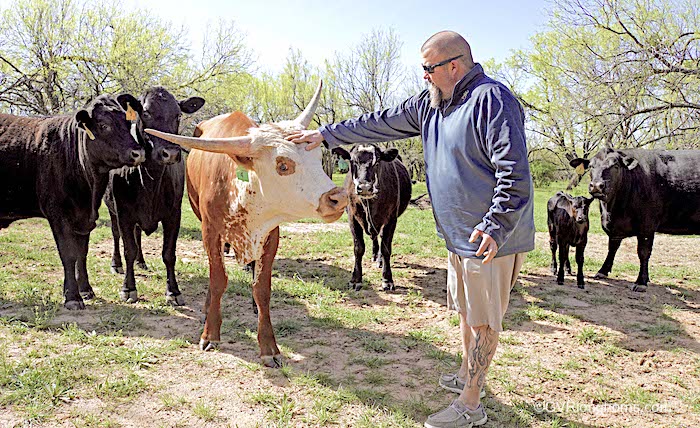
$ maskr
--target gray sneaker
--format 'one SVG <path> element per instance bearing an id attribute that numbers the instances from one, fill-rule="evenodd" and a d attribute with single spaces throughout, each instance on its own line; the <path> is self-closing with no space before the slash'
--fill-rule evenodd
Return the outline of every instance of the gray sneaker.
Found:
<path id="1" fill-rule="evenodd" d="M 482 404 L 473 412 L 468 409 L 456 399 L 451 405 L 441 411 L 434 414 L 430 415 L 424 424 L 424 428 L 470 428 L 474 426 L 480 426 L 485 424 L 488 419 Z"/>
<path id="2" fill-rule="evenodd" d="M 457 374 L 449 374 L 447 375 L 443 375 L 440 377 L 439 384 L 442 388 L 455 393 L 461 393 L 466 383 L 458 377 Z M 479 393 L 479 398 L 483 398 L 486 396 L 486 392 L 483 388 Z"/>

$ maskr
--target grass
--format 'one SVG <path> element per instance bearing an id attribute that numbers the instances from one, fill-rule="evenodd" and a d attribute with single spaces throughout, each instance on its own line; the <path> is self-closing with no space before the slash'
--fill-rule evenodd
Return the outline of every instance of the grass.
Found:
<path id="1" fill-rule="evenodd" d="M 349 229 L 283 235 L 273 271 L 272 322 L 279 347 L 288 360 L 283 369 L 267 369 L 258 362 L 257 317 L 251 310 L 251 275 L 228 260 L 229 285 L 222 301 L 222 343 L 218 352 L 198 352 L 201 313 L 208 285 L 208 263 L 201 255 L 199 224 L 185 199 L 180 244 L 186 255 L 177 260 L 178 281 L 189 305 L 184 308 L 168 307 L 163 296 L 166 277 L 159 250 L 145 256 L 151 272 L 137 271 L 137 286 L 142 300 L 134 305 L 123 304 L 118 297 L 122 277 L 109 274 L 110 231 L 104 220 L 92 234 L 87 266 L 97 297 L 81 314 L 62 310 L 62 268 L 46 221 L 33 219 L 18 222 L 0 232 L 0 412 L 26 425 L 60 425 L 67 414 L 75 427 L 116 427 L 135 422 L 122 410 L 146 402 L 155 403 L 156 417 L 138 422 L 144 426 L 236 426 L 225 410 L 230 400 L 258 417 L 257 426 L 335 426 L 420 427 L 429 413 L 442 409 L 452 398 L 434 384 L 440 374 L 456 372 L 460 364 L 459 317 L 444 310 L 445 245 L 436 237 L 432 212 L 411 207 L 399 220 L 393 245 L 394 275 L 399 288 L 395 294 L 379 290 L 381 274 L 365 255 L 365 287 L 359 293 L 346 288 L 354 261 Z M 582 293 L 573 286 L 553 287 L 551 279 L 539 280 L 538 275 L 550 262 L 549 248 L 539 248 L 529 254 L 522 271 L 532 273 L 530 282 L 519 283 L 513 292 L 497 356 L 487 378 L 489 418 L 494 426 L 559 427 L 580 425 L 583 416 L 569 412 L 537 413 L 534 404 L 540 397 L 598 403 L 654 404 L 672 397 L 687 406 L 690 412 L 700 413 L 700 361 L 686 345 L 694 332 L 683 324 L 696 315 L 689 307 L 700 287 L 700 268 L 651 266 L 651 275 L 669 290 L 668 295 L 651 291 L 632 300 L 612 286 L 608 296 L 593 284 Z M 591 311 L 605 306 L 613 315 L 609 318 L 590 320 L 586 310 L 566 306 L 568 296 L 587 302 Z M 648 348 L 657 351 L 652 362 L 663 369 L 654 381 L 636 365 Z M 541 208 L 555 187 L 536 190 L 536 228 L 545 232 L 546 219 Z M 613 317 L 633 304 L 648 312 L 615 326 Z M 637 276 L 636 263 L 615 263 L 614 275 Z M 606 239 L 599 229 L 598 210 L 591 208 L 591 239 Z M 621 423 L 619 418 L 605 422 L 617 426 L 646 424 L 645 414 Z M 215 400 L 204 399 L 199 388 L 210 388 L 225 384 Z M 653 419 L 656 424 L 696 425 L 688 417 L 679 421 Z M 586 257 L 586 272 L 597 270 L 602 260 Z M 646 341 L 641 352 L 627 342 L 637 335 Z M 642 383 L 671 386 L 663 395 Z M 79 408 L 82 402 L 96 402 L 99 410 Z M 148 240 L 162 240 L 158 229 Z M 108 219 L 103 207 L 100 219 Z M 681 284 L 673 278 L 689 278 Z M 604 381 L 624 378 L 625 382 Z"/>

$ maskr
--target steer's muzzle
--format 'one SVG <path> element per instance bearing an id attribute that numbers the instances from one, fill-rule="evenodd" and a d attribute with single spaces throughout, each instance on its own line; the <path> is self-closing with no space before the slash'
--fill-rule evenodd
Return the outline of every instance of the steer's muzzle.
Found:
<path id="1" fill-rule="evenodd" d="M 141 164 L 145 159 L 145 150 L 143 149 L 132 149 L 129 155 L 130 159 L 129 159 L 132 166 L 137 166 Z"/>
<path id="2" fill-rule="evenodd" d="M 348 195 L 344 188 L 336 187 L 322 195 L 319 201 L 319 206 L 317 210 L 321 218 L 328 223 L 338 220 L 342 215 L 344 210 L 348 203 Z"/>
<path id="3" fill-rule="evenodd" d="M 358 182 L 355 187 L 355 191 L 358 196 L 362 198 L 370 198 L 376 195 L 372 183 L 368 182 Z"/>
<path id="4" fill-rule="evenodd" d="M 164 165 L 170 165 L 179 162 L 181 158 L 181 152 L 179 148 L 161 148 L 158 152 L 158 161 Z"/>
<path id="5" fill-rule="evenodd" d="M 589 192 L 593 197 L 600 198 L 604 196 L 605 188 L 605 183 L 602 181 L 591 181 L 589 185 Z"/>

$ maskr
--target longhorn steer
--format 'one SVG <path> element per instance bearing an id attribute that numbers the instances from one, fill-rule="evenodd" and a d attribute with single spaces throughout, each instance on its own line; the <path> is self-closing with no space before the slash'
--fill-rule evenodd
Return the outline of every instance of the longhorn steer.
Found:
<path id="1" fill-rule="evenodd" d="M 700 173 L 698 169 L 700 162 L 700 150 L 652 150 L 638 149 L 618 150 L 604 147 L 590 160 L 576 158 L 569 163 L 575 168 L 581 164 L 586 168 L 590 167 L 591 179 L 589 190 L 592 196 L 600 201 L 602 229 L 609 235 L 608 253 L 604 263 L 595 278 L 607 277 L 612 268 L 615 256 L 623 238 L 637 236 L 637 251 L 640 261 L 639 275 L 631 289 L 635 291 L 645 291 L 649 280 L 648 265 L 656 232 L 681 235 L 690 234 L 700 234 Z"/>
<path id="2" fill-rule="evenodd" d="M 185 162 L 180 147 L 157 137 L 145 135 L 144 128 L 150 128 L 171 133 L 178 133 L 181 113 L 194 113 L 205 103 L 203 98 L 193 97 L 179 101 L 163 87 L 152 87 L 140 99 L 143 109 L 136 122 L 136 136 L 140 144 L 146 148 L 146 161 L 138 167 L 112 171 L 108 188 L 104 198 L 111 217 L 114 245 L 111 267 L 113 272 L 123 273 L 119 242 L 121 237 L 124 242 L 126 269 L 123 286 L 120 294 L 123 301 L 135 303 L 138 299 L 134 274 L 134 260 L 142 269 L 147 269 L 141 247 L 141 230 L 150 236 L 157 228 L 160 221 L 163 225 L 163 239 L 162 258 L 166 268 L 167 278 L 166 301 L 174 305 L 184 304 L 175 276 L 176 246 L 181 217 L 181 206 L 184 187 Z"/>
<path id="3" fill-rule="evenodd" d="M 351 164 L 344 186 L 351 199 L 347 209 L 351 232 L 353 238 L 355 262 L 350 284 L 357 292 L 362 286 L 362 260 L 365 250 L 363 231 L 372 238 L 372 261 L 382 268 L 382 284 L 384 290 L 395 290 L 390 263 L 393 237 L 398 218 L 407 208 L 411 194 L 411 180 L 407 169 L 397 157 L 398 151 L 394 148 L 383 150 L 375 144 L 353 146 L 350 152 L 338 147 L 333 151 Z M 378 239 L 381 235 L 381 255 Z"/>
<path id="4" fill-rule="evenodd" d="M 565 266 L 570 276 L 572 274 L 570 262 L 568 256 L 570 246 L 576 247 L 577 279 L 578 288 L 584 289 L 585 284 L 583 272 L 585 246 L 587 242 L 587 235 L 589 227 L 588 211 L 593 198 L 587 198 L 580 196 L 574 197 L 563 192 L 558 192 L 549 199 L 547 204 L 548 222 L 548 228 L 550 236 L 550 246 L 552 253 L 551 269 L 553 274 L 557 276 L 557 284 L 564 285 L 564 270 Z M 557 271 L 556 251 L 559 246 L 559 266 Z"/>
<path id="5" fill-rule="evenodd" d="M 73 115 L 49 117 L 22 117 L 0 114 L 0 229 L 7 227 L 15 220 L 33 217 L 47 218 L 52 231 L 64 269 L 64 307 L 72 310 L 85 308 L 83 300 L 95 297 L 88 280 L 86 262 L 90 232 L 95 228 L 99 208 L 108 183 L 110 169 L 138 166 L 144 159 L 145 153 L 131 135 L 125 111 L 127 104 L 137 111 L 141 111 L 141 103 L 128 93 L 114 99 L 106 95 L 98 96 L 84 108 Z"/>
<path id="6" fill-rule="evenodd" d="M 246 264 L 256 260 L 253 288 L 253 296 L 258 308 L 258 343 L 263 364 L 277 368 L 282 362 L 270 319 L 269 309 L 272 265 L 279 242 L 279 223 L 306 217 L 318 217 L 329 223 L 340 218 L 347 203 L 347 196 L 344 190 L 335 186 L 322 169 L 320 149 L 306 151 L 305 144 L 295 144 L 285 140 L 285 136 L 307 127 L 318 103 L 321 88 L 320 84 L 311 102 L 296 120 L 258 126 L 241 112 L 218 116 L 200 123 L 195 131 L 195 138 L 166 134 L 150 130 L 146 132 L 193 149 L 187 159 L 187 190 L 193 210 L 202 223 L 202 240 L 209 259 L 210 273 L 209 291 L 204 308 L 206 319 L 200 342 L 201 350 L 213 349 L 220 340 L 221 312 L 221 298 L 227 286 L 227 276 L 223 259 L 224 244 L 229 242 L 239 263 Z M 248 181 L 237 179 L 236 168 L 245 168 L 248 173 Z"/>

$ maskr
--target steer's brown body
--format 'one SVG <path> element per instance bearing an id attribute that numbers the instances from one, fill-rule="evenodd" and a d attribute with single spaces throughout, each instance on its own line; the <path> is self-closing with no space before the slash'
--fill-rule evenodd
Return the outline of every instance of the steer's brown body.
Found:
<path id="1" fill-rule="evenodd" d="M 229 243 L 239 263 L 256 262 L 253 296 L 258 309 L 258 340 L 262 361 L 269 366 L 278 366 L 281 362 L 281 356 L 276 343 L 270 317 L 271 272 L 279 241 L 279 223 L 306 217 L 318 217 L 328 222 L 338 220 L 347 204 L 347 195 L 324 174 L 321 164 L 320 149 L 306 151 L 304 146 L 285 141 L 284 137 L 308 126 L 320 94 L 320 86 L 307 108 L 296 120 L 258 126 L 250 119 L 239 112 L 219 116 L 200 123 L 195 131 L 195 139 L 146 130 L 153 134 L 193 149 L 187 160 L 187 190 L 192 207 L 202 224 L 202 240 L 209 259 L 210 285 L 205 304 L 206 321 L 199 346 L 206 351 L 220 342 L 221 300 L 227 286 L 227 277 L 223 255 L 224 244 Z M 235 172 L 241 166 L 250 171 L 249 181 L 238 180 Z"/>

